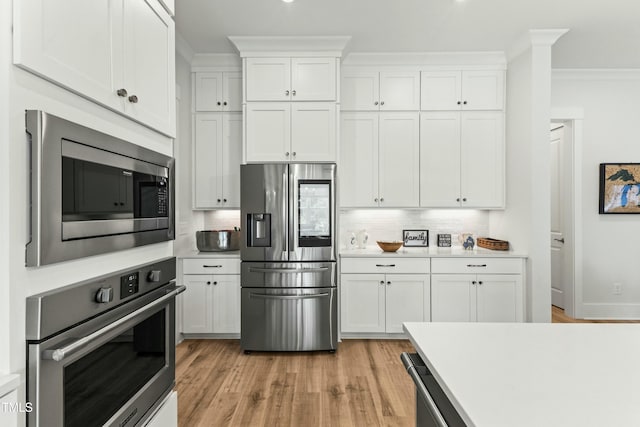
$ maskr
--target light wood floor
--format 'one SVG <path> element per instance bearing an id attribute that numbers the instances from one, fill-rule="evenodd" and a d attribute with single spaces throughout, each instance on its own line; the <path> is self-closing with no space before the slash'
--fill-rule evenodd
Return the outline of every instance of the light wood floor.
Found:
<path id="1" fill-rule="evenodd" d="M 293 426 L 415 426 L 415 389 L 399 358 L 403 351 L 415 351 L 407 340 L 343 340 L 335 354 L 324 352 L 300 353 L 253 353 L 246 356 L 239 347 L 239 340 L 185 340 L 176 348 L 176 389 L 179 395 L 179 427 L 212 426 L 267 426 L 272 427 Z"/>
<path id="2" fill-rule="evenodd" d="M 564 310 L 559 308 L 555 306 L 552 306 L 552 322 L 555 323 L 640 323 L 640 320 L 591 320 L 575 319 L 568 316 L 564 313 Z"/>

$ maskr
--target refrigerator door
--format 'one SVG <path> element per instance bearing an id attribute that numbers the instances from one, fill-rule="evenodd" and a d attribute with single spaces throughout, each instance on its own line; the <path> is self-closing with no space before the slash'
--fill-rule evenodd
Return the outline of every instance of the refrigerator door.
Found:
<path id="1" fill-rule="evenodd" d="M 288 248 L 290 261 L 336 261 L 335 237 L 336 233 L 335 222 L 335 182 L 336 164 L 291 164 L 289 171 L 289 225 Z"/>
<path id="2" fill-rule="evenodd" d="M 288 182 L 289 176 L 287 164 L 250 164 L 241 166 L 241 228 L 242 232 L 241 257 L 242 261 L 288 261 L 288 236 L 289 187 Z"/>

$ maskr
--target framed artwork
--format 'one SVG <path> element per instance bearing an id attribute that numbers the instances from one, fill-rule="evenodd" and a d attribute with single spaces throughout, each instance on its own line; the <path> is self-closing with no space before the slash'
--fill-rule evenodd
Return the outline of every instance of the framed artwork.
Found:
<path id="1" fill-rule="evenodd" d="M 429 247 L 429 230 L 403 230 L 403 246 L 408 247 Z"/>
<path id="2" fill-rule="evenodd" d="M 640 214 L 640 163 L 601 163 L 600 168 L 599 212 L 601 214 Z"/>

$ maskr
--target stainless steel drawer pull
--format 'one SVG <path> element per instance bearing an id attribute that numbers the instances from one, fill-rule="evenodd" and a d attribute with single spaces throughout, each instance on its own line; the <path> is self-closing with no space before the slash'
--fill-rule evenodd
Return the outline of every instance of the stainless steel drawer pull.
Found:
<path id="1" fill-rule="evenodd" d="M 277 273 L 292 274 L 303 273 L 322 272 L 326 271 L 330 268 L 328 267 L 307 268 L 299 269 L 275 268 L 265 268 L 253 267 L 248 269 L 250 272 L 269 273 Z"/>
<path id="2" fill-rule="evenodd" d="M 203 268 L 221 268 L 224 266 L 220 265 L 203 265 Z"/>
<path id="3" fill-rule="evenodd" d="M 376 267 L 394 267 L 397 265 L 393 264 L 376 264 Z"/>
<path id="4" fill-rule="evenodd" d="M 487 264 L 467 264 L 467 267 L 487 267 Z"/>
<path id="5" fill-rule="evenodd" d="M 42 359 L 47 359 L 59 362 L 74 354 L 94 341 L 107 334 L 136 319 L 159 306 L 164 304 L 169 300 L 186 290 L 186 286 L 180 285 L 165 295 L 112 323 L 107 326 L 73 342 L 64 347 L 50 350 L 45 350 L 42 354 Z"/>
<path id="6" fill-rule="evenodd" d="M 251 298 L 266 299 L 294 300 L 299 299 L 313 299 L 317 298 L 328 297 L 329 293 L 314 294 L 304 295 L 279 295 L 261 294 L 251 293 L 250 296 Z"/>

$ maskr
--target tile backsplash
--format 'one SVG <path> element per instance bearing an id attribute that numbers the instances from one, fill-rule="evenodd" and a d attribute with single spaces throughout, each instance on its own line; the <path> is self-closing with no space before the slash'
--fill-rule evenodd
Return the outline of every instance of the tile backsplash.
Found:
<path id="1" fill-rule="evenodd" d="M 236 227 L 240 227 L 240 210 L 216 210 L 214 211 L 205 211 L 203 221 L 204 230 L 232 230 Z"/>
<path id="2" fill-rule="evenodd" d="M 339 226 L 340 248 L 345 248 L 345 241 L 347 233 L 365 229 L 369 236 L 369 245 L 376 245 L 375 240 L 402 240 L 402 229 L 429 229 L 429 246 L 436 246 L 437 234 L 445 233 L 451 234 L 453 246 L 461 245 L 458 241 L 458 235 L 464 233 L 471 233 L 475 236 L 487 236 L 489 232 L 489 212 L 477 210 L 418 209 L 414 210 L 394 209 L 351 209 L 339 211 Z"/>

